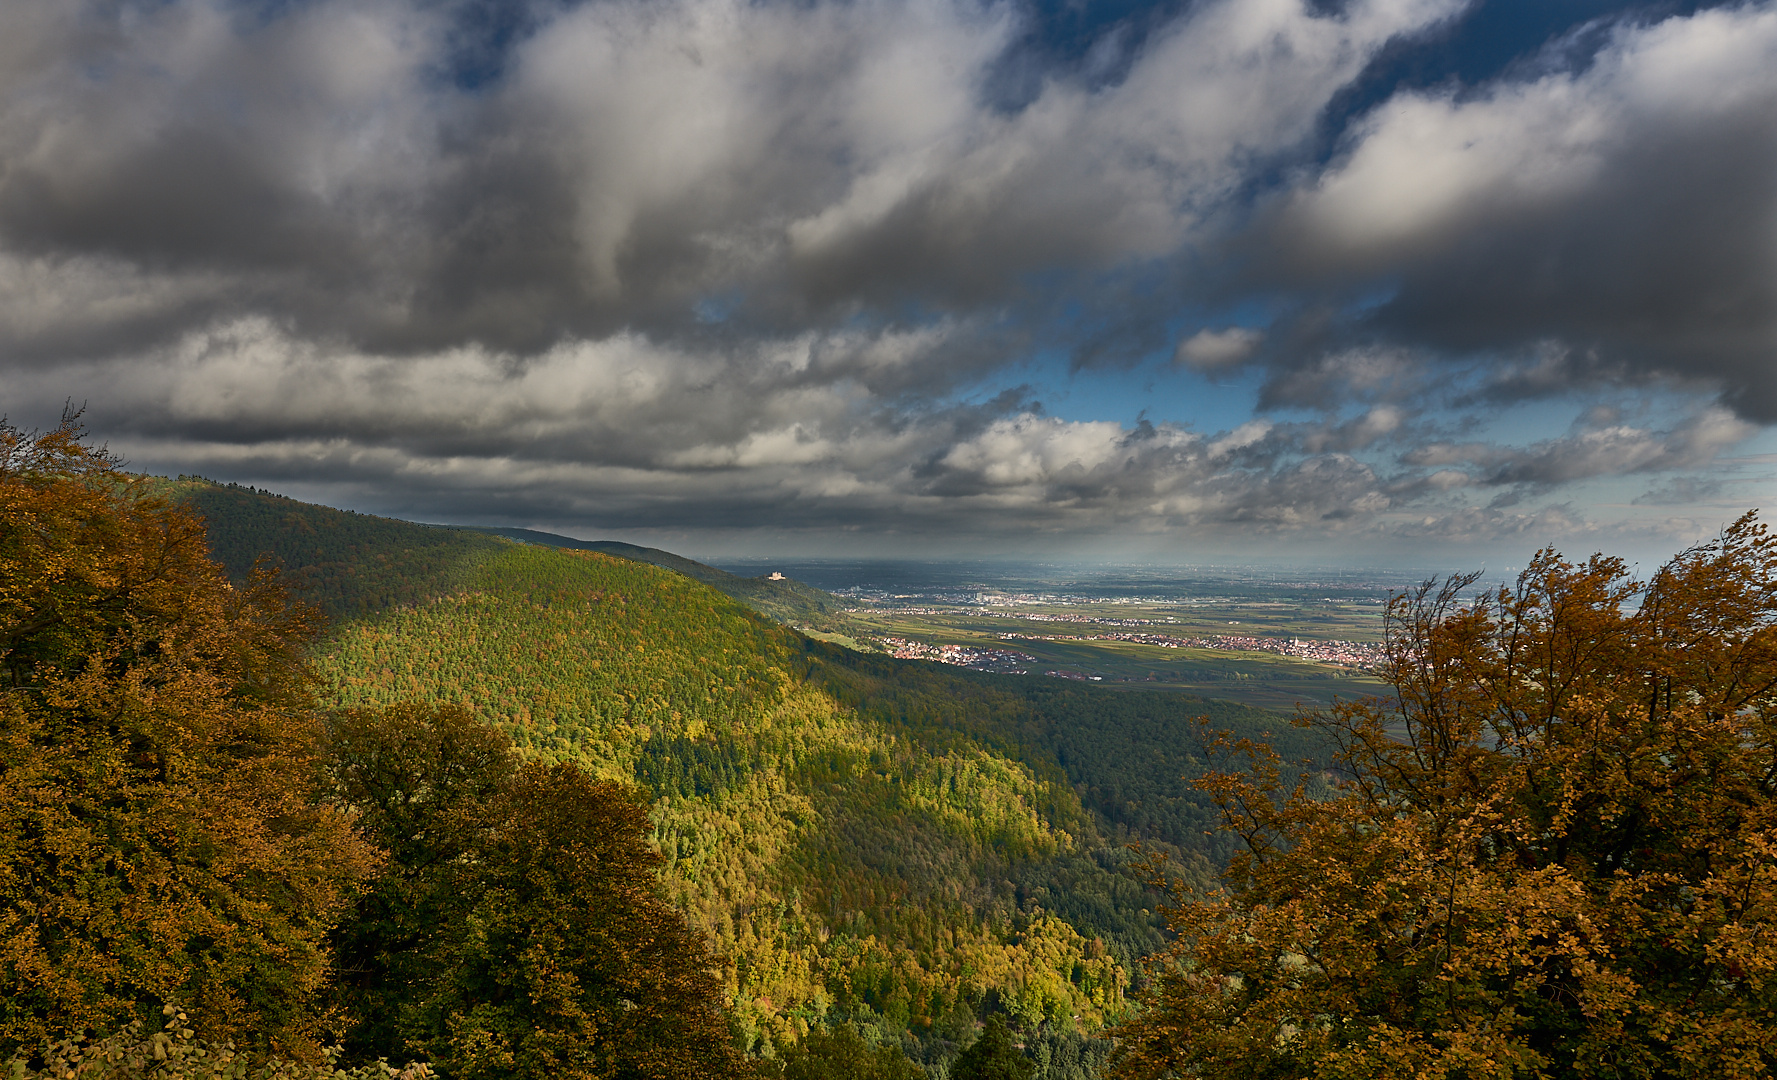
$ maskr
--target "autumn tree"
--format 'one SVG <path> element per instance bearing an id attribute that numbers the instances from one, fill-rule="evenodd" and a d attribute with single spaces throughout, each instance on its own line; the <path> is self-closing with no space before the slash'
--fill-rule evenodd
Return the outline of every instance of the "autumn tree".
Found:
<path id="1" fill-rule="evenodd" d="M 1244 846 L 1217 895 L 1180 894 L 1169 913 L 1178 945 L 1156 966 L 1144 1013 L 1123 1029 L 1115 1075 L 1128 1080 L 1168 1077 L 1724 1077 L 1761 1075 L 1777 1062 L 1777 596 L 1777 545 L 1749 513 L 1714 541 L 1681 553 L 1645 583 L 1632 580 L 1621 560 L 1599 556 L 1577 566 L 1545 550 L 1511 587 L 1473 596 L 1473 576 L 1434 583 L 1394 600 L 1388 609 L 1387 698 L 1347 702 L 1305 720 L 1336 740 L 1345 783 L 1330 800 L 1286 789 L 1279 761 L 1259 745 L 1229 744 L 1252 768 L 1217 772 L 1206 783 Z"/>
<path id="2" fill-rule="evenodd" d="M 327 968 L 326 929 L 375 862 L 374 851 L 355 838 L 344 812 L 327 804 L 303 655 L 313 622 L 265 573 L 236 589 L 206 555 L 202 521 L 184 509 L 146 497 L 104 452 L 83 445 L 76 414 L 39 436 L 0 422 L 0 1053 L 95 1027 L 111 1030 L 166 1001 L 182 1004 L 204 1035 L 291 1055 L 312 1051 Z"/>
<path id="3" fill-rule="evenodd" d="M 602 1080 L 606 1078 L 719 1078 L 743 1076 L 707 944 L 656 891 L 660 857 L 648 844 L 650 825 L 635 790 L 592 778 L 574 764 L 520 764 L 504 738 L 452 706 L 399 706 L 343 714 L 331 733 L 342 794 L 360 810 L 367 834 L 391 853 L 387 872 L 339 929 L 342 987 L 363 1021 L 348 1037 L 360 1054 L 425 1055 L 453 1080 Z"/>

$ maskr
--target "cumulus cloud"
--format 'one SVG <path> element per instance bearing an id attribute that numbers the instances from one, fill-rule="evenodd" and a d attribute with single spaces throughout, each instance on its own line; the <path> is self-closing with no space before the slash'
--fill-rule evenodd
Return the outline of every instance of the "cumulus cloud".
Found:
<path id="1" fill-rule="evenodd" d="M 187 462 L 187 468 L 399 490 L 396 506 L 414 513 L 426 505 L 477 518 L 502 513 L 596 521 L 623 528 L 678 527 L 717 517 L 734 527 L 811 527 L 837 519 L 900 529 L 1003 533 L 1020 530 L 1218 528 L 1235 525 L 1273 531 L 1317 523 L 1336 525 L 1389 505 L 1374 470 L 1316 440 L 1260 420 L 1206 436 L 1173 424 L 1068 421 L 1036 413 L 1014 394 L 974 407 L 889 408 L 861 387 L 821 377 L 821 366 L 854 367 L 856 353 L 894 353 L 901 342 L 829 334 L 750 355 L 666 348 L 637 336 L 565 345 L 526 360 L 476 347 L 400 359 L 317 348 L 262 320 L 248 320 L 181 339 L 147 364 L 123 370 L 117 390 L 140 406 L 123 430 L 147 454 Z M 106 367 L 95 363 L 89 370 L 42 372 L 20 388 L 48 396 L 70 375 L 95 379 Z"/>
<path id="2" fill-rule="evenodd" d="M 1479 88 L 1396 94 L 1352 126 L 1341 155 L 1281 199 L 1269 235 L 1287 250 L 1275 269 L 1284 279 L 1349 289 L 1354 281 L 1386 282 L 1390 297 L 1341 328 L 1442 354 L 1504 357 L 1490 390 L 1498 396 L 1540 396 L 1624 381 L 1711 388 L 1740 415 L 1763 423 L 1777 415 L 1777 128 L 1777 7 L 1744 3 L 1647 24 L 1617 24 L 1589 61 Z"/>

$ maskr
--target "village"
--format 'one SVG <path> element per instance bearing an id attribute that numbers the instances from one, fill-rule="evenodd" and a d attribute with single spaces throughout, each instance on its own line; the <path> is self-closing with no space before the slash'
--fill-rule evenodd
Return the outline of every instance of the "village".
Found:
<path id="1" fill-rule="evenodd" d="M 1374 671 L 1384 657 L 1383 646 L 1372 643 L 1334 640 L 1311 640 L 1229 635 L 1187 638 L 1151 633 L 1113 633 L 1089 635 L 1036 635 L 1012 632 L 1000 634 L 1000 640 L 1052 642 L 1117 641 L 1165 648 L 1260 652 L 1364 671 Z M 1026 674 L 1038 658 L 1015 650 L 950 644 L 935 644 L 899 636 L 884 636 L 877 639 L 888 654 L 896 658 L 928 660 L 977 670 L 1008 674 Z"/>
<path id="2" fill-rule="evenodd" d="M 1385 657 L 1383 646 L 1376 643 L 1335 640 L 1306 640 L 1295 637 L 1289 639 L 1238 635 L 1220 635 L 1204 637 L 1180 637 L 1151 633 L 1115 633 L 1091 635 L 1039 635 L 1006 633 L 999 635 L 1002 640 L 1063 641 L 1122 641 L 1168 648 L 1178 648 L 1262 652 L 1370 671 Z"/>
<path id="3" fill-rule="evenodd" d="M 886 636 L 878 639 L 889 654 L 898 659 L 914 659 L 929 660 L 975 670 L 1007 674 L 1028 674 L 1028 665 L 1037 663 L 1035 656 L 1010 650 L 965 646 L 931 644 L 894 636 Z"/>

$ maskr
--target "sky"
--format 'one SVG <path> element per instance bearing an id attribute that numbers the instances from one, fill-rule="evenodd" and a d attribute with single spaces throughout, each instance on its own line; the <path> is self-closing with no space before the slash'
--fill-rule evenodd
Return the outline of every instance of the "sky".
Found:
<path id="1" fill-rule="evenodd" d="M 425 521 L 515 525 L 656 544 L 691 555 L 1003 556 L 1202 563 L 1507 564 L 1544 545 L 1652 559 L 1703 539 L 1777 490 L 1777 3 L 1610 3 L 1599 0 L 351 0 L 9 0 L 0 7 L 0 408 L 19 427 L 52 426 L 66 403 L 133 469 L 255 485 L 331 505 Z"/>

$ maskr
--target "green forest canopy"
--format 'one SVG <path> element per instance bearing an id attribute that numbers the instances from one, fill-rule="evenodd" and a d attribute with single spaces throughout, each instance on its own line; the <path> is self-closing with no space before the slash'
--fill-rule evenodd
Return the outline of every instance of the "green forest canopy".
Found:
<path id="1" fill-rule="evenodd" d="M 316 656 L 331 702 L 342 707 L 418 701 L 460 704 L 506 732 L 531 759 L 580 762 L 599 776 L 643 782 L 656 796 L 651 816 L 669 893 L 728 958 L 726 989 L 754 1048 L 798 1039 L 812 1022 L 854 1016 L 906 1037 L 915 1056 L 945 1053 L 959 1018 L 999 1009 L 1031 1029 L 1046 1025 L 1091 1031 L 1122 1014 L 1132 962 L 1163 945 L 1153 895 L 1129 868 L 1134 838 L 1171 850 L 1198 880 L 1206 880 L 1224 853 L 1211 841 L 1212 805 L 1182 778 L 1201 770 L 1193 719 L 1206 712 L 1248 734 L 1272 733 L 1290 756 L 1308 755 L 1312 744 L 1273 714 L 1175 695 L 1114 693 L 861 655 L 800 637 L 687 576 L 643 563 L 332 511 L 241 488 L 198 487 L 216 549 L 237 571 L 265 550 L 342 612 L 362 612 L 338 624 Z"/>

